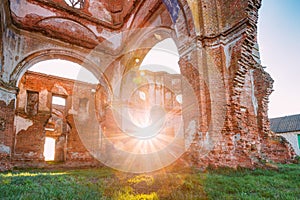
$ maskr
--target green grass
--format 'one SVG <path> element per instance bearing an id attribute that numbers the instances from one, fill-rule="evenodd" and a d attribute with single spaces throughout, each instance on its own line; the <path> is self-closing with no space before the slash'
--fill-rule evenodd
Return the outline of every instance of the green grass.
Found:
<path id="1" fill-rule="evenodd" d="M 266 170 L 260 169 L 254 170 L 240 169 L 234 172 L 229 169 L 223 169 L 212 172 L 209 173 L 207 181 L 205 184 L 205 189 L 210 199 L 251 199 L 255 200 L 260 199 L 300 199 L 300 165 L 280 165 L 278 171 L 270 170 Z"/>
<path id="2" fill-rule="evenodd" d="M 103 180 L 108 176 L 112 176 L 110 171 L 101 169 L 94 170 L 86 170 L 70 171 L 62 172 L 64 171 L 48 172 L 35 171 L 25 172 L 14 172 L 4 173 L 0 174 L 0 199 L 10 199 L 14 200 L 19 199 L 26 199 L 30 200 L 35 199 L 101 199 L 108 199 L 103 196 L 104 186 Z"/>
<path id="3" fill-rule="evenodd" d="M 65 200 L 86 199 L 91 200 L 95 199 L 128 200 L 182 200 L 213 199 L 288 199 L 295 200 L 300 199 L 300 165 L 295 164 L 291 165 L 279 165 L 279 170 L 271 170 L 259 169 L 255 170 L 245 169 L 238 169 L 236 170 L 224 168 L 216 170 L 208 170 L 205 172 L 201 172 L 191 169 L 178 172 L 174 170 L 167 172 L 157 172 L 149 174 L 130 174 L 118 172 L 107 168 L 72 170 L 62 171 L 58 170 L 54 171 L 39 170 L 21 171 L 16 171 L 0 173 L 0 199 L 61 199 Z"/>

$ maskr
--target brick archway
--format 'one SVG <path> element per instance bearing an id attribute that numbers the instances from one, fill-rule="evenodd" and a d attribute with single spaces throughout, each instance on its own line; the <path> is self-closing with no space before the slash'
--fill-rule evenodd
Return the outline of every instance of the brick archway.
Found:
<path id="1" fill-rule="evenodd" d="M 10 84 L 16 86 L 14 87 L 18 87 L 18 84 L 23 74 L 31 67 L 35 64 L 39 62 L 44 61 L 51 59 L 60 59 L 65 60 L 76 63 L 87 69 L 89 71 L 97 78 L 98 78 L 100 83 L 105 86 L 105 87 L 110 94 L 111 94 L 111 88 L 104 74 L 99 68 L 96 64 L 91 61 L 86 57 L 71 51 L 53 49 L 53 50 L 49 49 L 51 50 L 45 50 L 33 53 L 21 61 L 16 67 L 10 76 Z"/>

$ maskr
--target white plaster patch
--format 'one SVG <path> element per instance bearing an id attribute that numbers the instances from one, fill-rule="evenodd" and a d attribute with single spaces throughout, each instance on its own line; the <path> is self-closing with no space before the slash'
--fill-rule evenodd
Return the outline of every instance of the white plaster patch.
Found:
<path id="1" fill-rule="evenodd" d="M 122 41 L 123 37 L 123 34 L 121 33 L 113 34 L 110 32 L 104 29 L 103 29 L 101 33 L 101 36 L 105 39 L 107 40 L 105 41 L 104 45 L 108 45 L 112 48 L 110 49 L 116 49 L 121 46 Z"/>
<path id="2" fill-rule="evenodd" d="M 250 70 L 250 74 L 251 88 L 251 96 L 252 102 L 254 109 L 254 113 L 257 117 L 258 106 L 257 97 L 256 99 L 255 92 L 255 87 L 254 82 L 253 71 L 255 70 L 251 69 L 253 70 Z"/>
<path id="3" fill-rule="evenodd" d="M 230 66 L 232 57 L 232 52 L 233 48 L 236 43 L 240 38 L 240 37 L 230 42 L 223 46 L 224 50 L 225 59 L 226 63 L 225 62 L 226 66 L 227 70 Z"/>
<path id="4" fill-rule="evenodd" d="M 111 37 L 113 37 L 113 34 L 111 32 L 107 31 L 104 29 L 102 31 L 102 35 L 101 36 L 107 40 Z"/>
<path id="5" fill-rule="evenodd" d="M 28 1 L 20 0 L 11 0 L 10 7 L 12 12 L 17 15 L 17 16 L 22 18 L 29 14 L 33 14 L 45 17 L 55 16 L 56 14 L 52 12 L 51 11 L 37 5 L 26 2 Z"/>
<path id="6" fill-rule="evenodd" d="M 111 22 L 112 20 L 111 14 L 100 1 L 99 3 L 99 0 L 90 0 L 89 4 L 90 4 L 89 8 L 88 9 L 89 11 L 93 16 L 94 17 L 98 19 L 100 19 L 107 22 Z"/>
<path id="7" fill-rule="evenodd" d="M 44 111 L 48 111 L 51 109 L 47 107 L 48 96 L 48 92 L 45 88 L 44 90 L 40 91 L 39 96 L 39 110 Z"/>
<path id="8" fill-rule="evenodd" d="M 23 154 L 25 155 L 25 157 L 31 158 L 29 157 L 34 157 L 38 154 L 35 152 L 29 151 L 31 152 Z"/>
<path id="9" fill-rule="evenodd" d="M 227 70 L 230 66 L 231 62 L 232 49 L 232 46 L 231 45 L 227 45 L 225 47 L 224 45 L 224 50 L 226 65 Z"/>
<path id="10" fill-rule="evenodd" d="M 4 91 L 0 89 L 0 101 L 3 101 L 7 104 L 5 105 L 9 105 L 11 101 L 15 99 L 16 95 L 15 97 L 15 94 Z"/>
<path id="11" fill-rule="evenodd" d="M 78 113 L 74 108 L 72 105 L 71 109 L 68 110 L 68 114 L 70 114 L 77 115 Z"/>
<path id="12" fill-rule="evenodd" d="M 197 132 L 196 122 L 197 121 L 194 120 L 190 121 L 186 130 L 185 146 L 186 151 L 190 146 L 190 145 L 193 141 L 195 136 L 196 130 Z"/>
<path id="13" fill-rule="evenodd" d="M 87 25 L 87 26 L 97 37 L 101 36 L 101 32 L 100 34 L 99 31 L 98 31 L 96 26 L 92 25 Z"/>
<path id="14" fill-rule="evenodd" d="M 2 80 L 6 81 L 4 82 L 9 82 L 10 78 L 10 76 L 12 73 L 14 69 L 15 68 L 10 66 L 16 66 L 20 59 L 23 55 L 22 51 L 24 47 L 24 40 L 22 36 L 16 34 L 16 33 L 9 29 L 6 29 L 5 34 L 5 39 L 3 40 L 4 46 L 8 46 L 11 48 L 5 48 L 3 52 L 4 62 L 4 63 L 3 67 L 4 71 L 2 75 Z"/>
<path id="15" fill-rule="evenodd" d="M 11 150 L 10 152 L 10 147 L 3 144 L 0 144 L 0 153 L 10 154 Z"/>
<path id="16" fill-rule="evenodd" d="M 136 15 L 131 15 L 127 23 L 127 28 L 129 28 L 130 27 L 135 16 Z"/>
<path id="17" fill-rule="evenodd" d="M 260 58 L 259 47 L 257 42 L 256 42 L 252 50 L 252 54 L 254 59 L 257 63 L 261 64 Z"/>
<path id="18" fill-rule="evenodd" d="M 11 60 L 7 59 L 7 57 L 12 58 L 8 56 L 10 55 L 6 55 L 8 54 L 4 49 L 4 62 L 3 69 L 6 70 L 7 70 L 6 63 L 11 64 Z M 3 71 L 1 79 L 5 82 L 9 82 L 10 76 L 10 74 L 8 72 L 4 71 Z M 14 65 L 9 65 L 12 66 Z"/>
<path id="19" fill-rule="evenodd" d="M 160 16 L 159 16 L 155 19 L 156 20 L 152 22 L 152 25 L 155 26 L 159 26 L 163 23 L 160 21 L 162 21 Z"/>
<path id="20" fill-rule="evenodd" d="M 18 102 L 18 108 L 24 109 L 26 104 L 27 99 L 26 96 L 26 89 L 24 89 L 24 85 L 21 83 L 20 82 L 19 88 L 19 92 L 17 96 Z"/>
<path id="21" fill-rule="evenodd" d="M 205 136 L 204 145 L 207 149 L 208 148 L 210 144 L 210 137 L 209 132 L 206 132 Z"/>
<path id="22" fill-rule="evenodd" d="M 34 125 L 33 124 L 32 120 L 26 119 L 19 116 L 15 116 L 15 123 L 16 131 L 17 135 L 21 130 L 27 130 L 30 126 Z"/>
<path id="23" fill-rule="evenodd" d="M 242 107 L 240 108 L 241 112 L 246 112 L 248 110 L 244 107 Z"/>
<path id="24" fill-rule="evenodd" d="M 116 49 L 120 47 L 122 42 L 122 37 L 123 37 L 121 33 L 119 34 L 118 34 L 110 38 L 109 37 L 109 41 L 110 41 L 112 45 L 112 49 Z"/>

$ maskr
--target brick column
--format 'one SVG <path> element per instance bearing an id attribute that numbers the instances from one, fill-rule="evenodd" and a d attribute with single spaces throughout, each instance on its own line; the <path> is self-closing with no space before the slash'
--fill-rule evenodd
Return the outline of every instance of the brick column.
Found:
<path id="1" fill-rule="evenodd" d="M 14 144 L 14 125 L 15 103 L 16 91 L 14 88 L 8 87 L 4 84 L 3 84 L 1 85 L 0 86 L 0 171 L 9 169 L 10 167 L 10 162 Z"/>

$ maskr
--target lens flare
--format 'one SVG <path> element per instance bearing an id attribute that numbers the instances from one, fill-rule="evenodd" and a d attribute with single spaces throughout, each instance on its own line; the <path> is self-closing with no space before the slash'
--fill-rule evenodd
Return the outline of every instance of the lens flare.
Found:
<path id="1" fill-rule="evenodd" d="M 82 91 L 79 84 L 74 83 L 73 98 L 74 119 L 77 131 L 83 144 L 95 158 L 110 167 L 125 172 L 140 173 L 149 172 L 161 169 L 173 163 L 178 159 L 188 150 L 195 151 L 200 158 L 210 152 L 220 139 L 225 117 L 225 90 L 220 71 L 210 58 L 208 51 L 196 52 L 191 54 L 197 61 L 206 56 L 207 65 L 203 66 L 198 63 L 195 68 L 187 62 L 184 74 L 191 74 L 191 77 L 187 77 L 177 71 L 170 72 L 171 68 L 158 66 L 156 62 L 154 71 L 149 71 L 150 65 L 144 70 L 139 69 L 145 55 L 154 45 L 153 41 L 159 42 L 166 38 L 162 33 L 159 41 L 152 35 L 145 36 L 153 30 L 145 29 L 132 30 L 120 33 L 98 45 L 86 59 L 84 65 L 90 65 L 95 55 L 99 55 L 102 66 L 94 68 L 99 72 L 99 85 L 93 85 L 90 91 Z M 117 54 L 102 53 L 105 49 L 113 43 L 121 40 L 128 41 L 127 46 Z M 170 49 L 166 46 L 156 49 L 156 53 L 161 51 L 165 54 L 169 52 L 173 55 L 179 55 L 178 50 Z M 89 103 L 87 109 L 80 109 L 78 104 L 79 100 L 74 97 L 86 98 Z M 207 93 L 205 98 L 206 104 L 198 92 L 199 88 Z M 168 68 L 168 71 L 161 72 L 158 69 Z M 139 62 L 135 62 L 138 57 Z"/>

